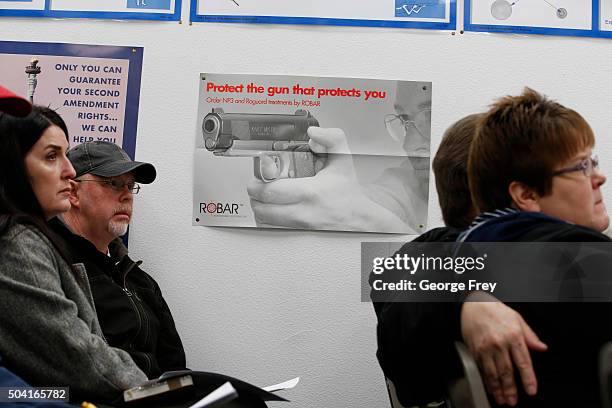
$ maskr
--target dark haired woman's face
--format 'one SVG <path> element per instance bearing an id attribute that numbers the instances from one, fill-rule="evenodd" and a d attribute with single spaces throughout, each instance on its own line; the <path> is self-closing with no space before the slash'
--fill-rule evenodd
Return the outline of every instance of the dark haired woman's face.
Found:
<path id="1" fill-rule="evenodd" d="M 31 187 L 47 219 L 51 218 L 70 209 L 70 185 L 69 180 L 75 177 L 75 172 L 66 155 L 69 146 L 64 133 L 59 127 L 53 125 L 48 127 L 39 139 L 25 156 L 24 161 Z"/>

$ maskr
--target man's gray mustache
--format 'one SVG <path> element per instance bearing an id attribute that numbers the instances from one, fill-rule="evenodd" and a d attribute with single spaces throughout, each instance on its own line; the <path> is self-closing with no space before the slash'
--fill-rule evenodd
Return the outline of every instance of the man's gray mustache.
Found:
<path id="1" fill-rule="evenodd" d="M 132 212 L 132 207 L 128 205 L 123 205 L 115 208 L 113 214 L 121 213 L 125 213 L 129 215 L 131 218 Z"/>

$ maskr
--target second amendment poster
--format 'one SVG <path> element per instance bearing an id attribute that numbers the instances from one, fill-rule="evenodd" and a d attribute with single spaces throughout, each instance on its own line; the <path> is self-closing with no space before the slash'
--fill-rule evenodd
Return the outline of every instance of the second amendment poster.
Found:
<path id="1" fill-rule="evenodd" d="M 432 87 L 431 82 L 292 76 L 201 74 L 195 142 L 193 225 L 378 232 L 416 234 L 426 230 L 429 179 Z"/>
<path id="2" fill-rule="evenodd" d="M 17 94 L 29 99 L 36 104 L 50 107 L 58 112 L 66 122 L 70 135 L 70 145 L 74 146 L 87 141 L 99 140 L 112 142 L 122 146 L 133 158 L 135 150 L 143 50 L 139 47 L 52 43 L 0 41 L 0 71 L 2 75 L 1 84 Z"/>

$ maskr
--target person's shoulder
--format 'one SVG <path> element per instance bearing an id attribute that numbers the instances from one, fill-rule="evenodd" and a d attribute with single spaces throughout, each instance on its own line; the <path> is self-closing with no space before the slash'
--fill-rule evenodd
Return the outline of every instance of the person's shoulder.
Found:
<path id="1" fill-rule="evenodd" d="M 2 237 L 5 240 L 12 240 L 23 233 L 24 233 L 30 229 L 31 227 L 27 225 L 19 223 L 15 223 L 9 226 L 8 226 Z"/>
<path id="2" fill-rule="evenodd" d="M 51 242 L 37 226 L 24 223 L 16 223 L 7 229 L 0 239 L 0 243 L 3 249 L 0 254 L 4 261 L 11 263 L 22 257 L 43 259 L 55 259 L 58 255 Z"/>
<path id="3" fill-rule="evenodd" d="M 14 244 L 18 244 L 26 242 L 43 242 L 48 245 L 48 240 L 40 230 L 36 226 L 28 224 L 20 223 L 15 223 L 9 227 L 3 235 L 2 238 L 5 242 L 10 242 Z"/>
<path id="4" fill-rule="evenodd" d="M 439 227 L 428 231 L 422 234 L 413 240 L 404 244 L 395 254 L 409 254 L 415 251 L 422 251 L 424 247 L 431 243 L 454 243 L 460 234 L 461 230 L 449 227 Z M 442 247 L 436 247 L 436 251 L 442 249 Z"/>
<path id="5" fill-rule="evenodd" d="M 586 227 L 568 223 L 541 223 L 525 233 L 521 240 L 528 241 L 553 242 L 608 242 L 612 241 L 611 239 L 602 233 Z"/>
<path id="6" fill-rule="evenodd" d="M 570 223 L 564 220 L 539 212 L 523 212 L 513 211 L 499 216 L 493 216 L 469 229 L 465 240 L 473 242 L 549 242 L 609 242 L 610 238 L 595 230 Z"/>
<path id="7" fill-rule="evenodd" d="M 142 261 L 134 261 L 128 257 L 130 262 L 134 263 L 134 273 L 128 274 L 128 279 L 134 278 L 140 280 L 142 284 L 146 284 L 142 286 L 146 286 L 155 291 L 159 291 L 160 288 L 157 282 L 151 275 L 141 268 Z"/>
<path id="8" fill-rule="evenodd" d="M 128 268 L 133 269 L 135 273 L 130 273 L 128 276 L 128 280 L 135 278 L 143 279 L 149 282 L 154 286 L 158 286 L 153 277 L 141 268 L 142 261 L 134 261 L 129 255 L 129 251 L 121 239 L 122 238 L 115 238 L 109 245 L 109 250 L 112 258 L 117 262 L 119 262 Z"/>
<path id="9" fill-rule="evenodd" d="M 449 227 L 438 227 L 440 228 L 435 228 L 424 233 L 413 240 L 412 242 L 454 242 L 457 238 L 461 232 L 461 230 Z"/>

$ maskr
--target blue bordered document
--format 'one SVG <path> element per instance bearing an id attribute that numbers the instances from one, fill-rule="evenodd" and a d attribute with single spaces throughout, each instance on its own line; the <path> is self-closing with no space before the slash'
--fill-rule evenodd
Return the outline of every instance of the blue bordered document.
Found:
<path id="1" fill-rule="evenodd" d="M 52 0 L 0 0 L 0 16 L 48 17 L 55 18 L 90 18 L 113 19 L 160 20 L 173 21 L 180 21 L 181 0 Z"/>
<path id="2" fill-rule="evenodd" d="M 66 122 L 69 132 L 71 146 L 90 141 L 108 141 L 120 145 L 133 158 L 135 151 L 143 54 L 143 47 L 93 45 L 57 43 L 0 41 L 0 67 L 2 67 L 2 85 L 19 95 L 32 101 L 36 104 L 50 107 L 58 112 Z"/>
<path id="3" fill-rule="evenodd" d="M 299 1 L 273 0 L 192 0 L 190 19 L 194 22 L 257 23 L 357 26 L 388 27 L 452 30 L 456 29 L 456 0 L 395 0 L 387 1 L 321 0 Z"/>
<path id="4" fill-rule="evenodd" d="M 465 0 L 465 31 L 471 31 L 572 36 L 612 38 L 612 0 Z"/>

